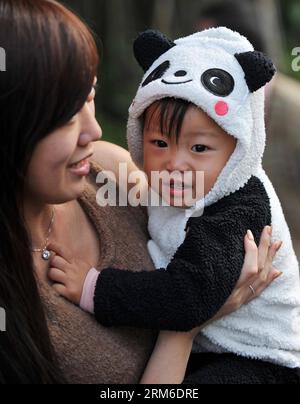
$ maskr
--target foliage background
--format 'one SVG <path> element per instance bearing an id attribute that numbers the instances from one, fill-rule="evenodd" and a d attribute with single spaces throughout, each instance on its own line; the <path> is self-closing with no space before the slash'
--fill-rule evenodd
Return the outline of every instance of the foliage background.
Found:
<path id="1" fill-rule="evenodd" d="M 278 75 L 277 90 L 268 93 L 267 113 L 266 117 L 268 144 L 264 158 L 264 166 L 280 198 L 290 229 L 296 252 L 300 262 L 300 191 L 299 184 L 300 162 L 300 72 L 292 71 L 292 49 L 300 47 L 300 0 L 59 0 L 73 9 L 89 24 L 97 36 L 101 58 L 101 64 L 98 75 L 100 86 L 96 101 L 97 118 L 101 125 L 104 139 L 126 147 L 126 134 L 127 112 L 142 76 L 142 72 L 133 56 L 132 45 L 139 32 L 151 28 L 160 30 L 172 39 L 187 35 L 211 25 L 211 21 L 226 7 L 226 23 L 222 17 L 223 25 L 234 24 L 233 28 L 240 31 L 246 28 L 246 37 L 250 28 L 253 42 L 257 35 L 262 39 L 261 50 L 265 51 L 274 60 L 277 70 L 285 74 Z M 213 15 L 207 16 L 207 8 L 215 7 Z M 247 9 L 243 17 L 242 7 Z"/>
<path id="2" fill-rule="evenodd" d="M 125 132 L 128 108 L 135 93 L 136 88 L 141 79 L 142 72 L 134 59 L 132 51 L 132 43 L 139 32 L 149 28 L 159 29 L 173 39 L 194 32 L 197 19 L 201 16 L 201 12 L 208 4 L 226 2 L 226 0 L 87 0 L 66 0 L 60 1 L 78 13 L 91 26 L 97 37 L 102 61 L 99 74 L 100 89 L 97 99 L 97 116 L 103 129 L 104 139 L 120 144 L 126 147 Z M 242 0 L 249 1 L 258 9 L 258 22 L 257 26 L 266 40 L 271 55 L 276 61 L 282 71 L 300 80 L 300 74 L 292 71 L 291 66 L 291 52 L 294 47 L 300 46 L 300 0 Z"/>

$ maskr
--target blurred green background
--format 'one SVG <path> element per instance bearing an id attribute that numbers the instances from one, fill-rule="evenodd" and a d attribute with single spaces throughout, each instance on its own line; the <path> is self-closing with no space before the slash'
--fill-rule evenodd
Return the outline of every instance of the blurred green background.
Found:
<path id="1" fill-rule="evenodd" d="M 248 37 L 256 49 L 263 51 L 271 56 L 277 67 L 278 73 L 266 89 L 266 114 L 267 146 L 264 158 L 264 167 L 272 182 L 281 200 L 291 232 L 296 251 L 300 260 L 300 189 L 299 185 L 300 169 L 300 73 L 292 70 L 293 48 L 300 48 L 300 0 L 63 0 L 62 2 L 73 9 L 88 23 L 95 33 L 98 41 L 101 58 L 101 65 L 99 69 L 99 80 L 100 86 L 96 101 L 97 118 L 103 128 L 103 139 L 126 147 L 126 132 L 127 112 L 142 76 L 142 71 L 133 57 L 132 45 L 139 32 L 149 28 L 158 29 L 173 39 L 213 26 L 222 25 L 240 32 Z M 300 70 L 300 59 L 298 65 Z"/>
<path id="2" fill-rule="evenodd" d="M 198 29 L 198 23 L 206 14 L 207 10 L 215 5 L 217 14 L 220 6 L 225 3 L 234 10 L 234 1 L 231 7 L 231 0 L 86 0 L 65 0 L 61 2 L 74 10 L 89 24 L 96 34 L 101 55 L 101 65 L 99 75 L 100 88 L 97 98 L 97 116 L 102 126 L 105 139 L 126 147 L 125 132 L 128 108 L 135 93 L 137 86 L 141 79 L 142 72 L 133 58 L 132 47 L 133 41 L 139 32 L 149 28 L 159 29 L 173 39 L 189 34 Z M 254 12 L 252 17 L 255 21 L 257 30 L 263 39 L 268 53 L 272 56 L 280 70 L 300 80 L 300 74 L 291 70 L 292 49 L 300 44 L 300 0 L 240 0 L 239 3 L 249 3 Z"/>
<path id="3" fill-rule="evenodd" d="M 299 185 L 300 167 L 300 71 L 293 71 L 293 48 L 300 48 L 300 0 L 61 0 L 70 7 L 86 21 L 95 33 L 98 41 L 101 58 L 101 64 L 98 75 L 100 86 L 96 101 L 97 118 L 103 128 L 103 139 L 126 147 L 126 134 L 127 112 L 143 73 L 133 56 L 132 45 L 139 32 L 150 28 L 159 30 L 174 39 L 214 26 L 222 25 L 240 32 L 249 38 L 256 50 L 263 51 L 271 57 L 277 66 L 277 75 L 266 88 L 266 117 L 267 145 L 263 164 L 280 198 L 291 232 L 296 252 L 300 260 L 300 189 Z M 300 59 L 298 65 L 300 70 Z"/>

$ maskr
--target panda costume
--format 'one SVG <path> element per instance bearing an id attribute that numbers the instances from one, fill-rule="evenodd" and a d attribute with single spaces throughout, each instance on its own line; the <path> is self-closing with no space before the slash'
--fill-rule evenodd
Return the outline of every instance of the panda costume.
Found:
<path id="1" fill-rule="evenodd" d="M 258 244 L 264 226 L 273 225 L 273 239 L 283 240 L 283 246 L 275 259 L 274 266 L 284 273 L 261 296 L 226 317 L 207 326 L 195 339 L 192 357 L 198 359 L 186 383 L 298 383 L 297 370 L 300 366 L 300 289 L 299 268 L 289 232 L 278 197 L 262 167 L 262 159 L 265 146 L 264 101 L 264 86 L 274 75 L 275 69 L 271 61 L 260 52 L 256 52 L 246 38 L 226 28 L 221 27 L 200 32 L 173 42 L 157 31 L 146 31 L 139 36 L 134 45 L 136 59 L 146 72 L 129 111 L 128 132 L 128 143 L 133 160 L 139 167 L 143 168 L 143 113 L 155 101 L 165 98 L 179 98 L 191 102 L 203 110 L 221 127 L 238 141 L 236 149 L 210 192 L 187 211 L 171 207 L 149 207 L 149 231 L 151 238 L 148 249 L 158 271 L 135 273 L 114 268 L 106 268 L 98 278 L 94 301 L 96 318 L 105 326 L 128 326 L 166 330 L 187 331 L 208 321 L 219 311 L 231 294 L 240 276 L 244 258 L 244 238 L 248 229 L 252 230 Z M 203 215 L 197 214 L 204 204 Z"/>

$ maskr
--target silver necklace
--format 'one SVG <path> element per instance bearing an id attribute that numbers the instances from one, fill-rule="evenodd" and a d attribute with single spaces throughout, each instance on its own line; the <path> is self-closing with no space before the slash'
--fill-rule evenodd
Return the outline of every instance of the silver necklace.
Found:
<path id="1" fill-rule="evenodd" d="M 38 253 L 37 252 L 41 253 L 41 258 L 46 261 L 47 261 L 50 259 L 51 253 L 47 248 L 53 225 L 55 217 L 55 210 L 53 207 L 51 219 L 47 232 L 47 235 L 44 243 L 42 248 L 32 248 L 32 252 Z"/>

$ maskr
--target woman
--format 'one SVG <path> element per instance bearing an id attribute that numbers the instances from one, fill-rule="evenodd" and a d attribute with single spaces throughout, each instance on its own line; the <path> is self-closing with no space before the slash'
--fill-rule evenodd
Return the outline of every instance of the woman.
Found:
<path id="1" fill-rule="evenodd" d="M 98 207 L 96 203 L 96 174 L 103 168 L 117 172 L 119 162 L 127 162 L 130 170 L 136 169 L 126 151 L 112 145 L 97 141 L 101 136 L 101 130 L 95 118 L 93 85 L 95 81 L 98 59 L 96 45 L 88 29 L 75 15 L 53 0 L 0 0 L 0 44 L 6 50 L 7 70 L 1 74 L 0 94 L 1 130 L 0 163 L 2 178 L 2 190 L 0 195 L 0 307 L 6 308 L 7 332 L 0 335 L 0 382 L 6 383 L 138 383 L 144 370 L 155 340 L 155 333 L 131 329 L 106 329 L 96 324 L 93 318 L 62 299 L 53 291 L 47 277 L 50 242 L 69 249 L 77 260 L 90 259 L 90 265 L 100 269 L 113 264 L 119 267 L 130 267 L 137 270 L 143 265 L 145 271 L 154 269 L 146 250 L 147 234 L 145 211 L 140 208 L 124 207 Z M 275 244 L 269 250 L 270 235 L 263 233 L 257 261 L 257 249 L 253 240 L 246 241 L 246 255 L 243 273 L 234 293 L 218 315 L 226 315 L 253 297 L 248 285 L 255 282 L 257 294 L 261 292 L 277 273 L 272 267 L 272 259 L 279 246 Z M 168 348 L 176 361 L 176 374 L 169 369 L 168 380 L 159 377 L 168 364 L 160 354 L 165 345 L 162 332 L 142 382 L 156 381 L 175 382 L 183 380 L 189 350 L 178 352 L 177 338 Z M 192 332 L 181 336 L 192 341 Z M 265 267 L 261 275 L 256 272 Z M 93 156 L 91 167 L 88 160 Z"/>

